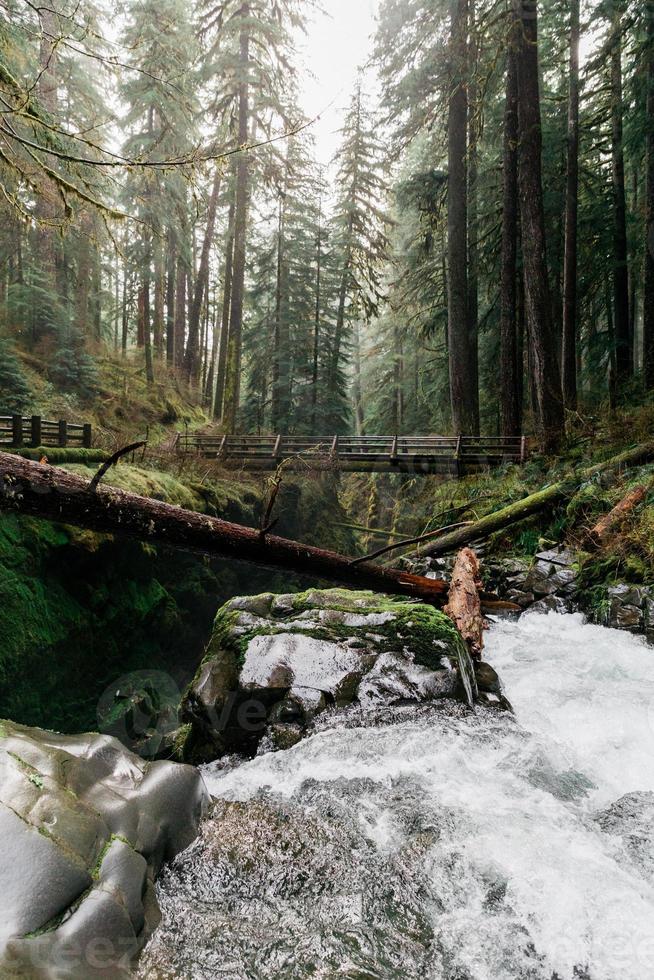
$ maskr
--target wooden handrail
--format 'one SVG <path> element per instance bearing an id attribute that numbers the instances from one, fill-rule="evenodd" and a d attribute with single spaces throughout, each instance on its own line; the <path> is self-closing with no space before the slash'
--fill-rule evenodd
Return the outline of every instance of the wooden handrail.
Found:
<path id="1" fill-rule="evenodd" d="M 305 455 L 321 467 L 339 465 L 349 469 L 422 473 L 449 472 L 457 474 L 486 465 L 498 465 L 504 462 L 525 463 L 527 456 L 527 437 L 477 436 L 336 436 L 324 437 L 272 435 L 243 435 L 233 436 L 201 432 L 184 435 L 184 451 L 248 465 L 253 469 L 270 469 L 280 458 Z"/>
<path id="2" fill-rule="evenodd" d="M 57 420 L 44 419 L 41 415 L 24 416 L 16 414 L 9 416 L 0 416 L 0 446 L 18 448 L 27 445 L 34 447 L 68 447 L 71 443 L 84 448 L 91 448 L 93 436 L 91 423 L 71 422 L 65 419 Z"/>

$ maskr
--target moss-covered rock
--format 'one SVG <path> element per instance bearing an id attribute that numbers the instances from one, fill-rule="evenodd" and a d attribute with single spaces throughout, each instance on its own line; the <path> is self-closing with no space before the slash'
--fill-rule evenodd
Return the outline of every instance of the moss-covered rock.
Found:
<path id="1" fill-rule="evenodd" d="M 129 977 L 129 964 L 157 923 L 158 911 L 152 883 L 162 864 L 192 843 L 209 799 L 198 770 L 165 762 L 146 763 L 125 750 L 117 740 L 99 735 L 63 736 L 2 721 L 0 732 L 0 828 L 5 856 L 0 871 L 0 975 L 42 980 L 64 976 L 73 980 L 90 980 L 95 977 Z"/>
<path id="2" fill-rule="evenodd" d="M 432 607 L 368 593 L 335 589 L 284 595 L 265 594 L 251 598 L 236 598 L 227 603 L 218 614 L 208 652 L 182 704 L 182 717 L 189 727 L 183 749 L 186 760 L 205 761 L 231 751 L 254 752 L 264 736 L 269 736 L 273 747 L 282 748 L 297 741 L 309 727 L 315 716 L 330 706 L 343 707 L 355 702 L 365 706 L 447 698 L 462 699 L 472 704 L 477 694 L 474 672 L 466 647 L 450 620 Z"/>

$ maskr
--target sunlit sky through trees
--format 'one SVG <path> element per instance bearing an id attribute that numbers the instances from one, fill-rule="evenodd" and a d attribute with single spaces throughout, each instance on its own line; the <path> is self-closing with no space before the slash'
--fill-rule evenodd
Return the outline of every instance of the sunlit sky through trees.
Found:
<path id="1" fill-rule="evenodd" d="M 328 163 L 337 151 L 339 143 L 338 132 L 342 125 L 343 109 L 349 100 L 359 67 L 365 66 L 370 57 L 378 0 L 324 0 L 323 7 L 326 13 L 316 15 L 302 44 L 305 63 L 312 74 L 301 78 L 302 106 L 309 117 L 320 114 L 321 118 L 311 127 L 317 142 L 318 157 L 321 163 Z M 366 70 L 366 87 L 374 86 L 373 72 Z"/>

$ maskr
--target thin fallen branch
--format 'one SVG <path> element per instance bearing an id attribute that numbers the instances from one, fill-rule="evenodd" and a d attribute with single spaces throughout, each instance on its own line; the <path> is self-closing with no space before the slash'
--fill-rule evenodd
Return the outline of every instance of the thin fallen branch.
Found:
<path id="1" fill-rule="evenodd" d="M 385 547 L 378 550 L 369 555 L 353 560 L 351 564 L 355 566 L 359 564 L 373 560 L 384 555 L 408 546 L 421 543 L 439 536 L 458 528 L 468 526 L 473 522 L 461 522 L 456 524 L 452 524 L 412 539 L 407 539 Z"/>
<path id="2" fill-rule="evenodd" d="M 100 467 L 90 482 L 89 487 L 90 492 L 95 492 L 106 473 L 123 457 L 146 445 L 146 441 L 141 441 L 122 448 L 113 453 Z"/>
<path id="3" fill-rule="evenodd" d="M 617 528 L 646 498 L 652 487 L 651 483 L 638 486 L 630 491 L 612 510 L 601 518 L 590 531 L 588 536 L 593 545 L 602 546 L 610 536 L 611 532 Z"/>

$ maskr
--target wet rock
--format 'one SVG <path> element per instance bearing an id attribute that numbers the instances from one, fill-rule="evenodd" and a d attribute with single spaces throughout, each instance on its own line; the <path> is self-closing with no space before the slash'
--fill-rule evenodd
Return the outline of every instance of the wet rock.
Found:
<path id="1" fill-rule="evenodd" d="M 500 694 L 502 689 L 500 680 L 498 675 L 492 666 L 484 662 L 480 661 L 475 664 L 475 674 L 479 691 Z"/>
<path id="2" fill-rule="evenodd" d="M 527 592 L 517 589 L 512 589 L 507 592 L 506 597 L 508 601 L 513 602 L 519 605 L 524 609 L 531 605 L 535 600 L 535 596 L 533 592 Z"/>
<path id="3" fill-rule="evenodd" d="M 556 593 L 561 593 L 568 594 L 575 589 L 575 585 L 578 575 L 575 569 L 561 567 L 550 576 L 549 582 L 554 584 Z"/>
<path id="4" fill-rule="evenodd" d="M 621 838 L 628 853 L 643 875 L 651 881 L 654 880 L 654 792 L 634 792 L 624 796 L 607 808 L 597 814 L 596 820 L 604 832 Z"/>
<path id="5" fill-rule="evenodd" d="M 146 762 L 126 750 L 115 738 L 96 735 L 64 736 L 3 721 L 0 733 L 0 829 L 5 857 L 0 868 L 0 975 L 42 980 L 91 980 L 96 977 L 128 978 L 130 963 L 156 924 L 159 915 L 152 882 L 162 864 L 192 843 L 209 799 L 198 771 L 190 767 L 164 762 Z"/>
<path id="6" fill-rule="evenodd" d="M 643 620 L 643 615 L 641 609 L 636 606 L 614 601 L 611 604 L 609 621 L 609 625 L 615 628 L 632 630 L 641 627 Z"/>
<path id="7" fill-rule="evenodd" d="M 182 703 L 182 716 L 188 727 L 183 757 L 193 761 L 208 761 L 232 752 L 254 754 L 262 742 L 280 747 L 308 730 L 315 717 L 331 706 L 341 708 L 354 703 L 370 705 L 422 702 L 443 698 L 457 698 L 472 703 L 477 694 L 474 670 L 466 647 L 449 619 L 431 607 L 361 592 L 351 592 L 338 589 L 291 595 L 237 600 L 227 603 L 219 613 L 207 655 Z"/>
<path id="8" fill-rule="evenodd" d="M 551 566 L 537 561 L 530 570 L 524 582 L 524 587 L 526 591 L 531 591 L 538 597 L 554 594 L 557 587 L 551 578 Z"/>
<path id="9" fill-rule="evenodd" d="M 565 567 L 573 566 L 576 560 L 574 552 L 567 548 L 563 547 L 559 547 L 541 552 L 534 557 L 536 561 L 551 565 Z"/>
<path id="10" fill-rule="evenodd" d="M 532 604 L 526 611 L 528 614 L 547 614 L 551 612 L 562 613 L 569 611 L 565 601 L 559 597 L 554 595 L 547 595 Z"/>

